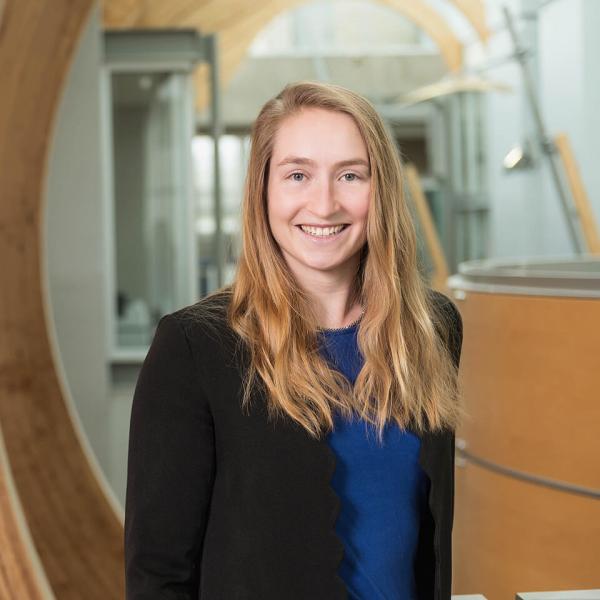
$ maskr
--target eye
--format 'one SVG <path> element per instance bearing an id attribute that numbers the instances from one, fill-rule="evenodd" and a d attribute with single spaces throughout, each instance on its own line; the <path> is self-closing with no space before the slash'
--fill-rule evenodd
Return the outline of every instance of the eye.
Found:
<path id="1" fill-rule="evenodd" d="M 304 177 L 304 174 L 300 172 L 293 172 L 288 178 L 292 179 L 292 181 L 301 182 L 303 177 Z M 297 176 L 301 177 L 299 178 L 295 177 Z"/>
<path id="2" fill-rule="evenodd" d="M 347 177 L 349 176 L 353 178 L 354 179 L 346 179 L 346 181 L 351 182 L 355 181 L 360 178 L 356 173 L 348 172 L 350 173 L 346 173 L 341 177 Z"/>

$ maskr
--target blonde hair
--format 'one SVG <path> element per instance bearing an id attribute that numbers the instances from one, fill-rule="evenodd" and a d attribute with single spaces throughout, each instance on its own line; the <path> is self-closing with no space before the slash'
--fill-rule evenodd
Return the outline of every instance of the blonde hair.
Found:
<path id="1" fill-rule="evenodd" d="M 242 206 L 242 249 L 233 283 L 214 294 L 228 297 L 227 323 L 247 345 L 250 360 L 244 380 L 243 407 L 248 404 L 254 386 L 261 386 L 266 393 L 269 418 L 288 416 L 316 438 L 334 427 L 333 408 L 347 418 L 357 415 L 375 425 L 380 442 L 385 423 L 394 421 L 402 428 L 412 427 L 417 431 L 455 428 L 462 412 L 455 364 L 448 343 L 448 313 L 434 309 L 434 301 L 418 269 L 415 231 L 403 193 L 402 166 L 396 147 L 374 107 L 362 96 L 336 85 L 305 81 L 287 85 L 277 96 L 266 102 L 253 125 L 249 160 Z M 344 113 L 353 118 L 365 142 L 371 167 L 371 194 L 367 223 L 367 242 L 361 252 L 354 293 L 365 309 L 357 334 L 359 348 L 365 362 L 353 388 L 344 375 L 331 367 L 319 351 L 318 324 L 309 297 L 293 277 L 270 230 L 267 214 L 267 185 L 275 135 L 283 120 L 308 106 Z"/>

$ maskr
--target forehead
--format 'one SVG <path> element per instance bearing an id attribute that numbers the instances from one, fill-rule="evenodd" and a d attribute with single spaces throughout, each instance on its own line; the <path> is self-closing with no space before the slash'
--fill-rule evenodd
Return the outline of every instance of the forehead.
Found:
<path id="1" fill-rule="evenodd" d="M 291 153 L 308 157 L 317 160 L 321 158 L 325 160 L 329 158 L 341 159 L 358 156 L 368 159 L 367 148 L 359 129 L 351 115 L 336 111 L 313 108 L 306 108 L 295 114 L 285 118 L 278 127 L 273 144 L 273 158 L 276 160 Z"/>

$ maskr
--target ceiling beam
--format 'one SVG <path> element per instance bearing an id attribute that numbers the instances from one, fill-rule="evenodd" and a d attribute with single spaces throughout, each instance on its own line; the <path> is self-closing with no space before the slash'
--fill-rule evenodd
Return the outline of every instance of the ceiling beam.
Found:
<path id="1" fill-rule="evenodd" d="M 194 27 L 205 33 L 217 33 L 220 62 L 220 84 L 225 89 L 240 65 L 254 39 L 271 20 L 285 10 L 292 10 L 308 0 L 267 0 L 257 4 L 244 0 L 171 0 L 168 4 L 162 0 L 103 0 L 103 14 L 105 27 Z M 388 7 L 403 15 L 428 35 L 436 45 L 449 71 L 456 72 L 462 67 L 463 48 L 461 43 L 445 20 L 433 7 L 422 0 L 375 0 L 380 4 Z M 479 32 L 484 22 L 483 3 L 479 0 L 450 0 L 467 18 Z M 208 69 L 201 67 L 196 72 L 197 109 L 201 110 L 205 107 L 209 97 Z"/>
<path id="2" fill-rule="evenodd" d="M 430 5 L 420 0 L 375 0 L 381 4 L 386 5 L 400 13 L 410 20 L 428 35 L 436 44 L 445 63 L 450 71 L 458 71 L 462 65 L 462 44 L 455 35 L 445 19 Z"/>
<path id="3" fill-rule="evenodd" d="M 292 9 L 307 2 L 307 0 L 273 0 L 269 2 L 257 4 L 244 0 L 171 0 L 168 4 L 162 0 L 104 0 L 104 22 L 106 27 L 124 27 L 123 16 L 119 19 L 119 15 L 127 14 L 126 22 L 129 27 L 132 23 L 145 27 L 197 27 L 200 31 L 208 33 L 218 32 L 223 33 L 232 26 L 247 20 L 254 20 L 257 12 L 263 13 L 263 4 L 273 8 L 270 18 L 283 11 Z M 438 47 L 441 55 L 450 71 L 457 71 L 462 66 L 462 45 L 446 21 L 433 7 L 422 0 L 375 0 L 381 4 L 387 6 L 405 16 L 426 33 Z M 483 6 L 479 0 L 451 0 L 457 8 L 463 12 L 470 22 L 481 24 Z M 121 4 L 127 5 L 128 11 L 118 10 Z"/>
<path id="4" fill-rule="evenodd" d="M 467 19 L 476 32 L 483 43 L 487 45 L 490 33 L 486 21 L 486 17 L 485 6 L 483 0 L 449 0 Z"/>

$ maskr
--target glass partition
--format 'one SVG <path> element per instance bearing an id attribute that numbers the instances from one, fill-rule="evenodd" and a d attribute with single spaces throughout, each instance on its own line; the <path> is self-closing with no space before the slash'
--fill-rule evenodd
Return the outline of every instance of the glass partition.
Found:
<path id="1" fill-rule="evenodd" d="M 187 74 L 168 72 L 140 73 L 117 73 L 111 76 L 112 102 L 112 128 L 115 259 L 116 343 L 119 348 L 147 347 L 159 317 L 188 301 L 187 282 L 188 225 L 185 215 L 189 203 L 188 162 L 185 149 L 189 148 L 190 134 L 185 125 Z"/>
<path id="2" fill-rule="evenodd" d="M 104 37 L 103 118 L 106 123 L 104 145 L 106 172 L 106 218 L 107 312 L 111 327 L 108 350 L 111 363 L 137 363 L 145 356 L 159 320 L 164 315 L 194 302 L 199 298 L 195 234 L 192 151 L 195 123 L 195 99 L 194 72 L 198 63 L 207 62 L 214 67 L 214 36 L 201 36 L 197 30 L 116 31 L 106 31 Z"/>

